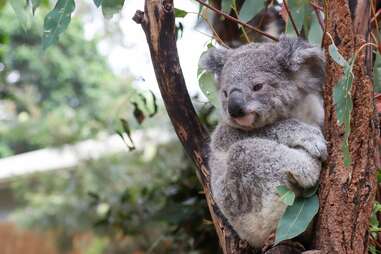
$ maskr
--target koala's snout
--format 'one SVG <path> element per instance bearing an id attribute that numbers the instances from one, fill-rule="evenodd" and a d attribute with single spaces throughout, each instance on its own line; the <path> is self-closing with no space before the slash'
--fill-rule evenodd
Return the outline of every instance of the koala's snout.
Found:
<path id="1" fill-rule="evenodd" d="M 245 109 L 244 111 L 245 103 L 244 97 L 241 91 L 237 89 L 233 89 L 230 93 L 229 95 L 228 104 L 228 111 L 230 116 L 234 118 L 243 117 L 245 114 Z"/>

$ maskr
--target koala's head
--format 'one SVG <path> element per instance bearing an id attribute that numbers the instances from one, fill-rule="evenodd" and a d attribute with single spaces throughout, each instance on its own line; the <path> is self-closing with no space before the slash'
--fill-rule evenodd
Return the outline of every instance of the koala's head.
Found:
<path id="1" fill-rule="evenodd" d="M 317 94 L 321 92 L 325 74 L 324 69 L 324 55 L 320 48 L 314 46 L 300 39 L 281 36 L 279 42 L 258 44 L 252 43 L 236 49 L 223 49 L 211 48 L 200 58 L 200 67 L 214 73 L 217 79 L 219 95 L 222 106 L 222 113 L 223 121 L 236 128 L 247 130 L 263 127 L 280 119 L 289 117 L 291 113 L 302 99 L 309 94 L 313 93 Z"/>

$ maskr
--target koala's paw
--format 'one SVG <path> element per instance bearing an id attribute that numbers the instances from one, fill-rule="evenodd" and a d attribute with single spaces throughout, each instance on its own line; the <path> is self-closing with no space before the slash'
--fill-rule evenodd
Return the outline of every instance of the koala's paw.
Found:
<path id="1" fill-rule="evenodd" d="M 324 161 L 327 159 L 328 154 L 326 141 L 321 133 L 317 133 L 313 132 L 315 133 L 309 133 L 309 135 L 304 137 L 300 136 L 295 137 L 295 144 L 294 142 L 295 147 L 300 147 L 307 151 L 311 156 L 318 158 Z"/>

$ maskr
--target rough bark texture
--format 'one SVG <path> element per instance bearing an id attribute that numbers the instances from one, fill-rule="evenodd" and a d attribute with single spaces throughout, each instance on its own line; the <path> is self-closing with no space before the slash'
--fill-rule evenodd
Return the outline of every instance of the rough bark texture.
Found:
<path id="1" fill-rule="evenodd" d="M 349 139 L 352 162 L 350 166 L 346 168 L 343 163 L 342 145 L 344 129 L 338 127 L 332 95 L 333 89 L 337 82 L 341 78 L 342 70 L 326 53 L 327 63 L 327 79 L 324 90 L 325 108 L 325 132 L 329 145 L 329 160 L 321 175 L 320 198 L 320 209 L 316 231 L 316 246 L 322 253 L 339 254 L 354 253 L 358 254 L 367 253 L 369 220 L 376 191 L 376 182 L 375 178 L 377 167 L 377 159 L 378 149 L 376 139 L 378 132 L 376 127 L 373 97 L 373 86 L 370 74 L 372 60 L 369 53 L 369 47 L 365 47 L 358 53 L 353 72 L 355 77 L 352 90 L 353 108 L 351 123 L 351 134 Z M 326 25 L 326 32 L 330 34 L 343 56 L 348 59 L 354 55 L 369 39 L 370 6 L 367 0 L 358 1 L 357 6 L 352 6 L 350 11 L 348 0 L 339 0 L 335 1 L 325 1 Z M 327 53 L 331 41 L 329 36 L 325 36 L 324 47 Z"/>

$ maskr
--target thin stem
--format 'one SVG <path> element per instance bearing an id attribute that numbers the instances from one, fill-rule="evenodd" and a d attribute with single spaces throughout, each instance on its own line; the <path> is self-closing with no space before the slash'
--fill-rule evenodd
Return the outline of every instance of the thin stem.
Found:
<path id="1" fill-rule="evenodd" d="M 251 41 L 244 27 L 240 26 L 240 29 L 242 29 L 242 32 L 247 42 L 250 43 Z M 239 15 L 237 10 L 236 1 L 234 1 L 233 4 L 232 8 L 236 16 L 238 17 Z"/>
<path id="2" fill-rule="evenodd" d="M 227 19 L 237 23 L 258 33 L 275 41 L 278 41 L 278 39 L 270 34 L 263 31 L 251 25 L 240 20 L 229 15 L 210 5 L 206 3 L 202 0 L 195 0 L 199 3 L 207 8 L 212 10 L 218 14 L 225 17 Z"/>
<path id="3" fill-rule="evenodd" d="M 293 17 L 288 7 L 287 1 L 283 1 L 284 6 L 288 15 L 288 18 L 291 22 L 294 30 L 298 37 L 300 36 L 300 34 L 298 30 Z"/>
<path id="4" fill-rule="evenodd" d="M 194 12 L 188 12 L 189 14 L 193 14 L 197 15 L 203 19 L 208 25 L 212 31 L 216 38 L 215 38 L 217 42 L 221 44 L 222 46 L 226 48 L 230 48 L 222 39 L 214 28 L 212 24 L 209 22 L 208 18 L 203 16 L 198 13 Z M 203 34 L 208 36 L 209 37 L 213 38 L 214 37 L 207 34 L 201 32 L 201 31 L 197 31 Z"/>
<path id="5" fill-rule="evenodd" d="M 374 22 L 381 13 L 381 9 L 379 9 L 374 15 L 371 20 L 371 22 Z"/>
<path id="6" fill-rule="evenodd" d="M 321 11 L 324 11 L 323 7 L 322 7 L 315 3 L 314 2 L 310 2 L 310 5 L 315 9 L 317 9 Z"/>
<path id="7" fill-rule="evenodd" d="M 375 24 L 376 29 L 377 33 L 376 36 L 377 40 L 374 42 L 378 42 L 379 40 L 379 27 L 377 17 L 379 14 L 381 10 L 378 10 L 376 14 L 375 10 L 374 1 L 372 1 L 370 5 L 371 5 L 371 9 L 373 17 L 371 20 L 371 24 L 373 21 Z"/>
<path id="8" fill-rule="evenodd" d="M 324 10 L 319 6 L 318 6 L 312 2 L 310 2 L 310 4 L 312 7 L 314 11 L 320 25 L 323 31 L 325 30 L 324 23 L 320 13 L 320 11 Z"/>

